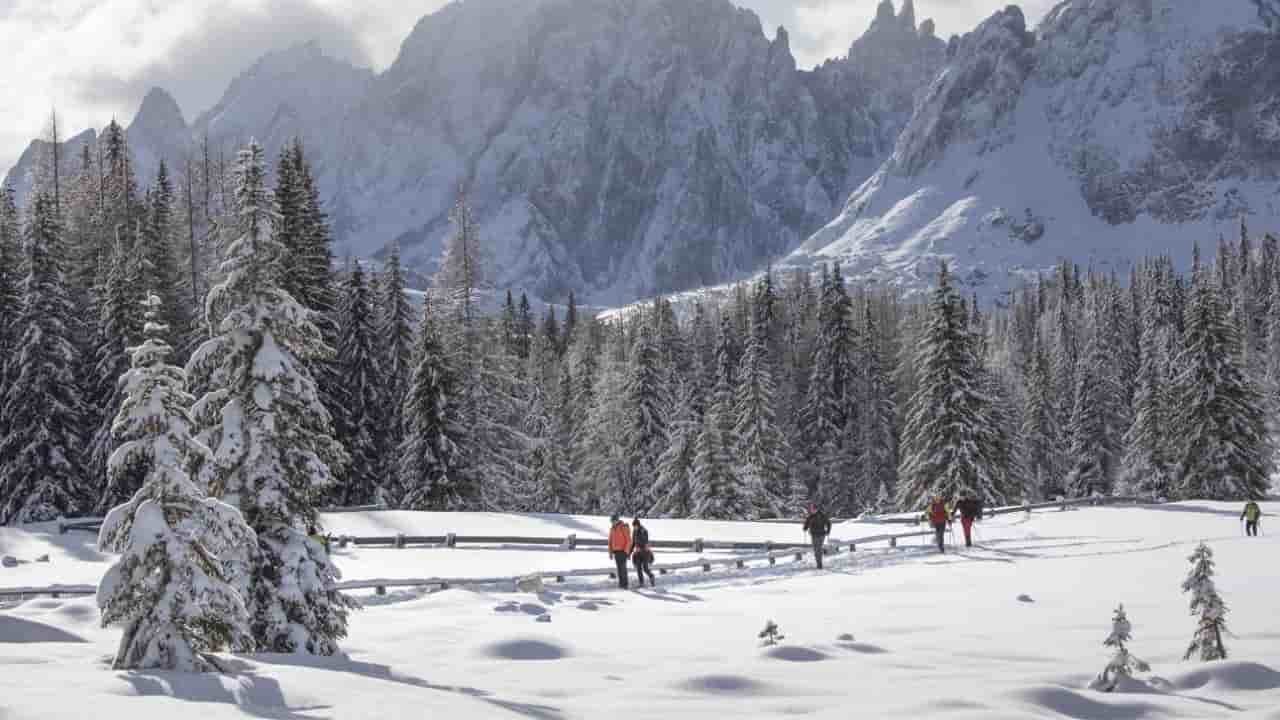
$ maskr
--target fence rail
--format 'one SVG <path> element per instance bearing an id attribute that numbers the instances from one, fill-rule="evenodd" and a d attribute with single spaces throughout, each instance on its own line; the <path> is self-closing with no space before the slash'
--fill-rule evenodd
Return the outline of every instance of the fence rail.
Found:
<path id="1" fill-rule="evenodd" d="M 691 541 L 664 540 L 650 543 L 655 548 L 684 550 L 700 554 L 706 550 L 762 551 L 757 554 L 710 559 L 704 558 L 683 562 L 655 565 L 653 569 L 662 575 L 693 569 L 709 572 L 716 567 L 744 568 L 749 564 L 765 562 L 772 566 L 785 557 L 799 562 L 813 552 L 811 544 L 789 543 L 708 541 L 697 539 Z M 465 536 L 448 534 L 435 536 L 409 536 L 403 535 L 368 537 L 337 536 L 338 545 L 407 547 L 413 545 L 428 545 L 450 547 L 468 544 L 526 546 L 553 546 L 567 549 L 607 547 L 607 540 L 600 538 L 579 538 L 571 534 L 563 538 L 508 536 Z M 345 582 L 338 585 L 339 590 L 373 589 L 379 595 L 385 594 L 388 588 L 408 588 L 504 585 L 512 588 L 525 575 L 517 577 L 392 579 L 380 579 Z M 1131 497 L 1093 497 L 994 508 L 983 513 L 987 517 L 1039 510 L 1055 509 L 1064 510 L 1074 506 L 1138 503 L 1145 499 Z M 892 549 L 902 539 L 933 536 L 932 530 L 880 534 L 847 540 L 829 540 L 823 553 L 834 555 L 844 551 L 855 552 L 859 545 L 887 542 Z M 56 585 L 47 587 L 0 588 L 0 598 L 48 595 L 52 597 L 94 595 L 97 588 L 89 585 Z M 534 573 L 544 581 L 563 582 L 572 578 L 614 578 L 616 570 L 604 567 Z M 97 529 L 101 522 L 100 517 L 59 521 L 60 531 Z M 919 518 L 900 516 L 880 519 L 886 523 L 919 524 Z"/>

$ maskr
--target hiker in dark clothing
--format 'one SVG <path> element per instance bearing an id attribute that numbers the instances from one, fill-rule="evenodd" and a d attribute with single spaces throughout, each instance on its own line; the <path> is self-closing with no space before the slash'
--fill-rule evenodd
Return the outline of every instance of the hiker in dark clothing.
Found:
<path id="1" fill-rule="evenodd" d="M 621 520 L 617 514 L 611 517 L 611 526 L 608 549 L 610 554 L 614 559 L 617 567 L 617 577 L 620 589 L 627 589 L 629 573 L 627 566 L 627 561 L 631 551 L 632 540 L 630 530 L 627 524 Z"/>
<path id="2" fill-rule="evenodd" d="M 974 522 L 981 520 L 983 516 L 982 503 L 971 495 L 966 493 L 956 505 L 956 509 L 960 515 L 966 547 L 972 547 L 971 531 Z"/>
<path id="3" fill-rule="evenodd" d="M 653 560 L 653 553 L 649 546 L 649 534 L 647 530 L 641 523 L 640 518 L 635 518 L 633 522 L 632 537 L 632 560 L 637 573 L 640 587 L 644 587 L 646 574 L 652 587 L 657 585 L 651 567 Z"/>
<path id="4" fill-rule="evenodd" d="M 1262 512 L 1260 507 L 1256 501 L 1248 501 L 1240 518 L 1245 521 L 1246 536 L 1258 536 L 1259 523 Z"/>
<path id="5" fill-rule="evenodd" d="M 818 569 L 823 569 L 823 553 L 825 540 L 832 530 L 832 522 L 825 512 L 818 508 L 815 504 L 810 504 L 809 511 L 802 529 L 810 534 L 814 550 L 815 557 Z"/>
<path id="6" fill-rule="evenodd" d="M 935 533 L 935 538 L 939 551 L 945 553 L 945 532 L 951 523 L 951 510 L 941 496 L 937 496 L 930 504 L 925 515 Z"/>

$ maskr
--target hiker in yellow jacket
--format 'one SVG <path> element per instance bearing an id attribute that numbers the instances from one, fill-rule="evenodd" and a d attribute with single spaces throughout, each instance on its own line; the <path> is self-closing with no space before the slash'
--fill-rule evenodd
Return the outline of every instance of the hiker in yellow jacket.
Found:
<path id="1" fill-rule="evenodd" d="M 1249 501 L 1242 512 L 1241 519 L 1245 521 L 1246 535 L 1251 536 L 1258 536 L 1259 523 L 1262 513 L 1260 507 L 1256 501 Z"/>

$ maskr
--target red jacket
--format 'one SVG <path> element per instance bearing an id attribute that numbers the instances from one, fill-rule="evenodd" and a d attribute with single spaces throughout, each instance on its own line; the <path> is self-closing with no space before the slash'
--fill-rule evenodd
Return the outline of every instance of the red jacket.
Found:
<path id="1" fill-rule="evenodd" d="M 611 554 L 617 552 L 622 552 L 629 555 L 631 551 L 631 534 L 629 526 L 625 523 L 619 522 L 612 527 L 609 538 L 609 551 Z"/>

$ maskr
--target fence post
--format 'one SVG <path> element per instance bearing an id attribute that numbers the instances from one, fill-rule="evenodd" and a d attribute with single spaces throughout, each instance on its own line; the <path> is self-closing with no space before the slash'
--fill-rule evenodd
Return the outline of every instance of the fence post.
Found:
<path id="1" fill-rule="evenodd" d="M 340 549 L 344 549 L 348 547 L 350 540 L 349 536 L 340 536 L 338 539 L 338 545 Z"/>
<path id="2" fill-rule="evenodd" d="M 382 596 L 386 596 L 386 586 L 377 586 L 375 589 L 376 595 Z"/>
<path id="3" fill-rule="evenodd" d="M 892 535 L 889 539 L 889 544 L 890 548 L 897 548 L 897 537 Z"/>
<path id="4" fill-rule="evenodd" d="M 398 533 L 395 538 L 395 545 L 394 545 L 396 549 L 403 549 L 405 546 L 405 535 L 402 533 Z"/>
<path id="5" fill-rule="evenodd" d="M 704 552 L 704 538 L 698 538 L 694 540 L 693 551 L 696 554 L 700 554 Z"/>
<path id="6" fill-rule="evenodd" d="M 770 555 L 768 559 L 770 566 L 775 566 L 776 564 L 776 559 L 777 558 L 772 555 Z"/>
<path id="7" fill-rule="evenodd" d="M 739 559 L 736 564 L 737 568 L 740 569 L 744 569 L 745 567 L 745 563 L 743 560 Z"/>
<path id="8" fill-rule="evenodd" d="M 711 564 L 707 562 L 704 562 L 702 566 L 703 571 L 705 572 L 709 572 L 713 569 L 712 568 Z"/>
<path id="9" fill-rule="evenodd" d="M 577 538 L 576 534 L 569 534 L 566 539 L 565 543 L 565 547 L 569 550 L 575 550 L 576 548 Z"/>
<path id="10" fill-rule="evenodd" d="M 852 543 L 850 543 L 850 549 L 849 547 L 850 553 L 855 553 L 856 551 L 856 544 Z"/>
<path id="11" fill-rule="evenodd" d="M 448 533 L 446 536 L 446 546 L 449 548 L 456 548 L 457 538 L 456 533 Z"/>

